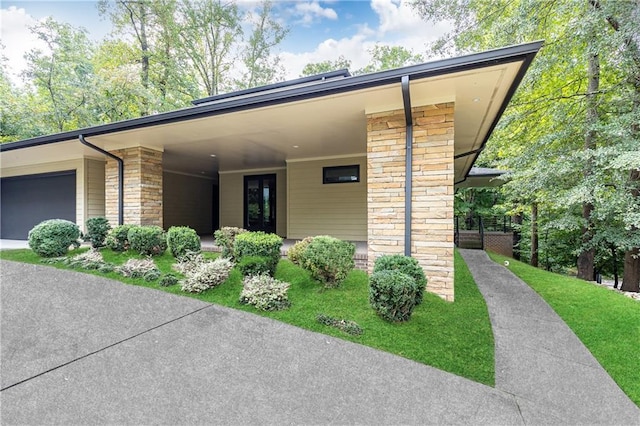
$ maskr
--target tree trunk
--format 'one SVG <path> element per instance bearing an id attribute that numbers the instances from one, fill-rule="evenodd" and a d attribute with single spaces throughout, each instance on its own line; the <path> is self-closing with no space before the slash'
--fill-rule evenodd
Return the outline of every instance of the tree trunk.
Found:
<path id="1" fill-rule="evenodd" d="M 512 217 L 512 221 L 515 226 L 512 227 L 513 239 L 513 258 L 517 260 L 521 260 L 521 250 L 520 246 L 521 236 L 521 227 L 523 219 L 522 213 L 517 213 Z"/>
<path id="2" fill-rule="evenodd" d="M 623 279 L 621 290 L 633 292 L 640 292 L 640 249 L 637 247 L 633 247 L 625 252 Z M 640 181 L 640 169 L 635 169 L 630 174 L 630 179 L 632 183 Z M 632 194 L 635 198 L 640 196 L 640 190 L 636 188 L 632 190 Z M 634 229 L 632 230 L 637 232 L 640 230 Z"/>
<path id="3" fill-rule="evenodd" d="M 598 121 L 597 100 L 597 92 L 599 89 L 599 81 L 600 71 L 599 56 L 595 53 L 590 53 L 588 61 L 588 90 L 586 98 L 586 121 L 585 123 L 587 130 L 585 137 L 584 147 L 585 151 L 593 150 L 596 146 L 596 136 L 595 127 Z M 591 229 L 592 225 L 591 214 L 593 210 L 593 206 L 589 201 L 583 204 L 582 214 L 585 224 L 582 229 L 582 252 L 578 255 L 577 264 L 577 276 L 578 278 L 590 281 L 594 279 L 594 268 L 595 248 L 591 247 L 592 231 Z M 585 179 L 588 179 L 591 174 L 592 164 L 591 160 L 587 160 L 585 164 L 584 173 Z"/>
<path id="4" fill-rule="evenodd" d="M 538 217 L 538 207 L 537 203 L 533 203 L 531 209 L 531 254 L 530 265 L 537 267 L 538 265 Z"/>

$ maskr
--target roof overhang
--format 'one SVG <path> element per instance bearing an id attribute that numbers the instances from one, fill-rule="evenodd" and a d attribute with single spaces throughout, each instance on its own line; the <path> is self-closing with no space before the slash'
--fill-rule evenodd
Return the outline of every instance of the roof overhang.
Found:
<path id="1" fill-rule="evenodd" d="M 407 75 L 410 80 L 410 96 L 413 107 L 455 101 L 455 183 L 463 182 L 542 43 L 535 42 L 397 69 L 358 76 L 305 81 L 302 85 L 279 84 L 272 90 L 255 90 L 235 96 L 228 94 L 216 99 L 206 99 L 197 106 L 140 118 L 0 145 L 0 163 L 3 168 L 89 156 L 96 156 L 96 152 L 80 144 L 78 137 L 81 133 L 93 144 L 108 151 L 135 146 L 141 146 L 164 151 L 164 169 L 182 173 L 212 176 L 221 171 L 282 167 L 289 161 L 334 156 L 364 155 L 366 151 L 366 114 L 378 112 L 404 109 L 400 79 Z"/>
<path id="2" fill-rule="evenodd" d="M 465 180 L 456 184 L 455 187 L 460 188 L 495 187 L 503 185 L 506 181 L 503 176 L 507 173 L 506 171 L 490 168 L 472 167 L 469 172 Z"/>

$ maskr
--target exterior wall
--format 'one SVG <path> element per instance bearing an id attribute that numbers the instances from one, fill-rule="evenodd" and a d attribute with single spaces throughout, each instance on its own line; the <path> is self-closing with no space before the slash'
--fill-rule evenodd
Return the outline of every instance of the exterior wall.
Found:
<path id="1" fill-rule="evenodd" d="M 220 222 L 220 227 L 230 226 L 237 227 L 244 227 L 244 176 L 268 174 L 276 174 L 276 233 L 282 237 L 286 237 L 287 217 L 287 193 L 286 189 L 287 181 L 287 171 L 283 168 L 275 169 L 263 169 L 227 172 L 220 172 L 219 176 L 220 198 L 219 202 Z"/>
<path id="2" fill-rule="evenodd" d="M 213 183 L 211 179 L 169 172 L 163 172 L 163 224 L 166 229 L 172 226 L 189 226 L 201 235 L 212 234 L 212 212 L 214 207 L 213 192 Z"/>
<path id="3" fill-rule="evenodd" d="M 124 160 L 124 223 L 138 225 L 155 225 L 162 226 L 162 189 L 163 184 L 162 173 L 162 152 L 142 147 L 135 147 L 111 152 Z M 118 222 L 118 164 L 114 159 L 108 158 L 105 169 L 105 179 L 106 217 L 114 227 Z"/>
<path id="4" fill-rule="evenodd" d="M 450 301 L 454 300 L 453 277 L 454 236 L 453 217 L 454 185 L 454 103 L 444 103 L 435 105 L 413 108 L 413 121 L 412 196 L 413 210 L 411 216 L 411 255 L 422 265 L 428 280 L 427 289 Z M 405 146 L 406 128 L 403 109 L 368 115 L 367 133 L 368 197 L 368 258 L 370 271 L 376 258 L 385 254 L 404 254 L 405 176 Z"/>
<path id="5" fill-rule="evenodd" d="M 2 167 L 2 177 L 10 177 L 72 170 L 76 170 L 76 224 L 85 232 L 86 219 L 96 216 L 100 216 L 105 214 L 104 205 L 104 173 L 100 171 L 104 169 L 104 163 L 102 160 L 78 158 L 80 159 L 57 162 L 35 164 L 26 166 L 7 168 Z"/>
<path id="6" fill-rule="evenodd" d="M 330 235 L 341 239 L 355 241 L 367 241 L 367 170 L 366 155 L 356 157 L 329 158 L 303 161 L 287 162 L 288 217 L 287 236 L 293 239 L 301 239 L 308 236 L 323 235 Z M 342 166 L 360 164 L 360 182 L 355 182 L 331 184 L 323 184 L 323 167 Z"/>
<path id="7" fill-rule="evenodd" d="M 484 242 L 485 250 L 490 251 L 509 257 L 513 257 L 513 233 L 494 232 L 490 232 L 484 231 Z"/>

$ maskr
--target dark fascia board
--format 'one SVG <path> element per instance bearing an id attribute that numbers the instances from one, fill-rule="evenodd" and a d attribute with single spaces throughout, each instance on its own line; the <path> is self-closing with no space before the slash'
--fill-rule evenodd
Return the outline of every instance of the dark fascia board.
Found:
<path id="1" fill-rule="evenodd" d="M 312 82 L 320 82 L 329 79 L 333 79 L 339 77 L 350 77 L 351 75 L 348 69 L 343 69 L 319 74 L 267 85 L 228 93 L 217 95 L 191 101 L 192 105 L 198 105 L 230 98 L 258 93 L 287 87 L 291 87 Z"/>
<path id="2" fill-rule="evenodd" d="M 400 83 L 402 76 L 409 76 L 410 81 L 513 62 L 524 61 L 488 134 L 492 131 L 535 56 L 542 46 L 542 40 L 530 43 L 518 45 L 452 58 L 390 70 L 333 80 L 329 80 L 321 84 L 296 87 L 286 90 L 264 93 L 238 99 L 232 98 L 225 102 L 188 108 L 102 125 L 8 143 L 0 144 L 0 152 L 25 148 L 77 139 L 80 134 L 88 137 L 169 123 L 195 119 L 280 104 L 343 93 L 396 83 Z M 486 138 L 482 145 L 486 143 Z"/>

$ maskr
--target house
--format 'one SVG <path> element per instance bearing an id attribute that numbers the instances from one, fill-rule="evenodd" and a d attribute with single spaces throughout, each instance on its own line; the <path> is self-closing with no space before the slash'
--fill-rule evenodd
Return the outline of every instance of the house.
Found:
<path id="1" fill-rule="evenodd" d="M 83 227 L 87 218 L 104 214 L 114 226 L 121 222 L 164 226 L 187 225 L 206 235 L 221 226 L 235 226 L 276 233 L 292 240 L 326 233 L 342 239 L 367 242 L 369 267 L 379 255 L 400 253 L 414 256 L 420 263 L 429 279 L 428 290 L 453 301 L 453 261 L 454 239 L 453 206 L 454 186 L 468 181 L 471 168 L 542 43 L 535 42 L 354 77 L 344 70 L 196 100 L 192 107 L 159 114 L 0 145 L 2 187 L 0 237 L 24 240 L 31 226 L 52 217 L 70 219 Z"/>

